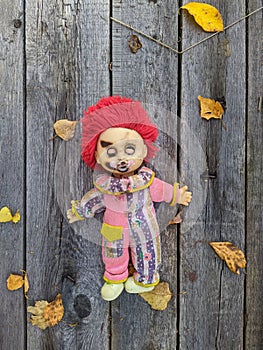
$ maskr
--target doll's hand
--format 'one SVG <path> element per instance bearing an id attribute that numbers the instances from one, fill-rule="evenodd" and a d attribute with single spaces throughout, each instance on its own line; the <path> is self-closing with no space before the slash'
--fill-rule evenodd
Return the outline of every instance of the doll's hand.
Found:
<path id="1" fill-rule="evenodd" d="M 188 186 L 185 186 L 180 189 L 180 195 L 179 199 L 178 204 L 181 204 L 185 206 L 188 206 L 191 201 L 192 197 L 192 192 L 188 191 L 187 192 Z"/>
<path id="2" fill-rule="evenodd" d="M 80 218 L 78 218 L 73 214 L 72 209 L 68 209 L 70 210 L 67 210 L 67 217 L 69 221 L 70 224 L 75 222 L 80 220 L 78 219 Z"/>

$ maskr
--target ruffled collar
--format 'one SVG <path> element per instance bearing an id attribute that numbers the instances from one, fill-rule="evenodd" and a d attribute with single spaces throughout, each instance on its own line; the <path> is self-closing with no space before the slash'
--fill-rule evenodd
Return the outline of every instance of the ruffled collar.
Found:
<path id="1" fill-rule="evenodd" d="M 155 175 L 153 171 L 146 167 L 142 167 L 137 174 L 131 176 L 126 178 L 118 178 L 114 177 L 109 174 L 100 174 L 94 182 L 94 186 L 101 192 L 106 194 L 119 195 L 126 193 L 130 193 L 138 191 L 146 188 L 150 186 L 153 181 Z"/>

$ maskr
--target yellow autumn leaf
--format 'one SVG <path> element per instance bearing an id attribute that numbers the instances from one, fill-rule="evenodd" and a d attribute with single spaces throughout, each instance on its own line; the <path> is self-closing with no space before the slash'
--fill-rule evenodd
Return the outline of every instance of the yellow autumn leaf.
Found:
<path id="1" fill-rule="evenodd" d="M 201 26 L 204 31 L 209 32 L 221 32 L 225 29 L 224 28 L 222 17 L 219 11 L 214 7 L 208 4 L 204 3 L 193 2 L 189 2 L 180 8 L 187 10 L 194 18 L 197 24 Z"/>
<path id="2" fill-rule="evenodd" d="M 47 328 L 47 327 L 51 327 L 59 323 L 63 317 L 64 313 L 64 307 L 63 307 L 61 294 L 58 294 L 54 300 L 55 301 L 49 302 L 43 300 L 39 301 L 36 301 L 35 306 L 29 306 L 27 309 L 28 312 L 32 314 L 30 320 L 31 324 L 36 326 L 43 330 Z"/>
<path id="3" fill-rule="evenodd" d="M 209 242 L 210 245 L 214 250 L 219 257 L 224 261 L 225 261 L 228 267 L 233 273 L 240 274 L 240 272 L 237 268 L 245 268 L 246 266 L 246 261 L 244 253 L 234 245 L 230 242 Z"/>
<path id="4" fill-rule="evenodd" d="M 200 101 L 201 117 L 208 120 L 212 118 L 219 119 L 221 119 L 223 115 L 224 111 L 224 110 L 220 102 L 214 100 L 209 98 L 203 98 L 203 97 L 199 95 L 198 98 L 199 102 Z"/>
<path id="5" fill-rule="evenodd" d="M 172 296 L 172 294 L 170 290 L 169 289 L 169 284 L 166 282 L 160 282 L 152 291 L 148 292 L 140 293 L 138 294 L 155 310 L 159 310 L 161 311 L 166 309 L 169 302 Z"/>
<path id="6" fill-rule="evenodd" d="M 0 222 L 4 223 L 9 222 L 18 223 L 20 220 L 20 214 L 18 210 L 14 215 L 12 215 L 11 210 L 7 207 L 5 206 L 0 209 Z"/>
<path id="7" fill-rule="evenodd" d="M 78 122 L 79 121 L 70 121 L 67 119 L 60 119 L 62 120 L 58 120 L 53 126 L 56 134 L 58 136 L 64 140 L 67 141 L 71 140 L 74 136 L 75 132 L 75 128 Z"/>
<path id="8" fill-rule="evenodd" d="M 7 280 L 7 289 L 11 291 L 13 291 L 19 289 L 24 285 L 24 281 L 23 276 L 19 275 L 11 274 L 10 275 Z"/>

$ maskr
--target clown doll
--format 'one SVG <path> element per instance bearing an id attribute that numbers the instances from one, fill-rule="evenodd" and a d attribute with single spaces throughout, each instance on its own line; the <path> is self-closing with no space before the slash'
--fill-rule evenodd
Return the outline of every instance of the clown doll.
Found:
<path id="1" fill-rule="evenodd" d="M 101 230 L 102 240 L 102 258 L 105 265 L 104 282 L 101 291 L 101 295 L 104 300 L 111 301 L 117 298 L 124 289 L 129 293 L 141 293 L 151 291 L 159 282 L 159 275 L 158 271 L 161 260 L 160 234 L 153 203 L 165 201 L 172 206 L 179 204 L 188 206 L 192 197 L 191 192 L 187 191 L 187 186 L 180 188 L 178 183 L 171 185 L 155 177 L 154 172 L 144 165 L 154 156 L 157 150 L 153 143 L 159 134 L 157 128 L 150 120 L 140 102 L 125 98 L 117 96 L 101 99 L 96 105 L 88 108 L 82 121 L 82 157 L 85 163 L 95 171 L 94 187 L 80 200 L 71 201 L 72 208 L 68 210 L 67 215 L 70 223 L 92 217 L 101 211 L 105 211 Z M 132 277 L 128 277 L 128 265 L 131 258 L 135 271 Z"/>

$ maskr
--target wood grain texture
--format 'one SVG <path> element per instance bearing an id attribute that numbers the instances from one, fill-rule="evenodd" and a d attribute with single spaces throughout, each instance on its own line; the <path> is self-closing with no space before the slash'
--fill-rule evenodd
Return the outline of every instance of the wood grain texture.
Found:
<path id="1" fill-rule="evenodd" d="M 193 189 L 193 200 L 189 210 L 189 215 L 182 226 L 183 233 L 180 237 L 181 275 L 181 288 L 187 292 L 186 297 L 180 300 L 180 348 L 185 349 L 243 349 L 244 276 L 244 272 L 239 276 L 232 274 L 218 257 L 214 253 L 208 245 L 209 241 L 230 241 L 243 250 L 245 246 L 245 151 L 246 71 L 245 22 L 241 22 L 232 28 L 184 54 L 182 58 L 182 97 L 181 102 L 182 138 L 184 142 L 185 152 L 181 159 L 182 177 L 188 179 Z M 200 118 L 198 95 L 219 100 L 224 99 L 226 105 L 224 119 L 226 130 L 220 121 L 216 120 L 207 121 Z M 208 1 L 218 8 L 223 18 L 225 26 L 245 14 L 245 0 L 233 2 Z M 188 14 L 183 13 L 182 44 L 185 48 L 207 36 Z M 193 133 L 204 151 L 196 152 L 196 148 L 187 134 L 186 124 Z M 187 224 L 198 207 L 200 215 L 188 230 Z M 200 176 L 207 172 L 214 177 L 205 180 Z"/>
<path id="2" fill-rule="evenodd" d="M 143 47 L 134 55 L 130 50 L 128 41 L 133 33 L 129 30 L 113 23 L 112 60 L 112 88 L 113 94 L 118 94 L 140 100 L 143 104 L 147 104 L 146 108 L 149 114 L 160 130 L 159 145 L 162 153 L 159 159 L 152 162 L 157 174 L 165 170 L 162 179 L 171 182 L 177 180 L 177 120 L 176 116 L 177 108 L 177 73 L 178 57 L 172 53 L 139 35 L 138 35 Z M 176 331 L 177 321 L 176 297 L 177 291 L 177 243 L 176 228 L 171 228 L 161 233 L 162 243 L 162 267 L 160 272 L 161 280 L 169 282 L 170 288 L 175 295 L 164 312 L 154 311 L 143 299 L 136 295 L 129 295 L 124 292 L 118 300 L 112 303 L 112 349 L 136 349 L 141 350 L 166 349 L 164 350 L 175 349 L 177 335 Z M 122 21 L 150 35 L 167 42 L 177 48 L 177 14 L 178 8 L 173 1 L 160 2 L 156 1 L 122 1 L 114 0 L 113 5 L 113 17 Z M 176 210 L 173 209 L 170 219 Z"/>
<path id="3" fill-rule="evenodd" d="M 20 208 L 21 222 L 0 224 L 0 285 L 1 295 L 0 318 L 0 349 L 17 349 L 40 350 L 44 349 L 181 350 L 223 349 L 228 350 L 261 350 L 263 346 L 262 292 L 263 288 L 262 257 L 263 251 L 262 230 L 262 74 L 262 11 L 180 56 L 117 24 L 108 22 L 110 15 L 180 50 L 207 36 L 185 11 L 178 13 L 178 1 L 143 0 L 33 1 L 22 2 L 2 0 L 0 16 L 0 207 L 7 205 L 14 212 Z M 77 125 L 75 138 L 70 143 L 54 138 L 53 123 L 59 119 L 80 120 L 84 108 L 111 94 L 117 94 L 140 100 L 159 129 L 157 144 L 160 149 L 157 158 L 150 162 L 158 177 L 171 183 L 176 180 L 188 185 L 193 192 L 192 204 L 184 213 L 183 225 L 164 228 L 176 210 L 161 204 L 156 211 L 162 230 L 162 253 L 161 280 L 169 283 L 173 296 L 165 311 L 154 311 L 140 296 L 124 293 L 111 304 L 102 300 L 100 296 L 104 268 L 101 258 L 100 233 L 101 217 L 69 225 L 65 216 L 71 200 L 79 198 L 92 187 L 92 172 L 83 163 L 80 156 L 81 124 Z M 6 279 L 10 273 L 18 273 L 21 268 L 28 271 L 30 285 L 28 306 L 41 299 L 51 300 L 61 291 L 65 310 L 63 321 L 54 327 L 43 331 L 29 324 L 22 290 L 11 292 L 6 289 Z M 208 245 L 209 241 L 230 241 L 245 251 L 248 263 L 246 274 L 233 275 Z M 262 5 L 261 1 L 230 1 L 208 0 L 221 11 L 225 26 Z M 223 119 L 226 127 L 218 120 L 207 121 L 200 118 L 198 95 L 223 101 L 225 111 Z M 132 33 L 138 35 L 143 47 L 134 55 L 127 44 Z"/>
<path id="4" fill-rule="evenodd" d="M 21 221 L 16 224 L 10 223 L 0 223 L 0 288 L 1 292 L 0 319 L 0 349 L 15 348 L 17 343 L 23 347 L 24 343 L 25 335 L 24 295 L 22 290 L 11 292 L 7 290 L 6 283 L 7 276 L 12 273 L 20 273 L 20 269 L 24 269 L 24 224 L 25 220 L 24 201 L 25 190 L 24 177 L 24 97 L 24 89 L 23 91 L 24 77 L 23 70 L 24 34 L 23 25 L 24 27 L 23 8 L 20 1 L 14 1 L 11 7 L 9 1 L 1 1 L 0 24 L 0 208 L 7 206 L 10 208 L 13 214 L 20 209 Z"/>
<path id="5" fill-rule="evenodd" d="M 263 348 L 263 318 L 262 311 L 263 289 L 263 272 L 262 268 L 263 254 L 263 226 L 262 215 L 263 209 L 262 205 L 263 201 L 263 195 L 262 172 L 263 168 L 262 151 L 263 129 L 263 114 L 262 97 L 263 87 L 262 78 L 263 74 L 262 63 L 262 37 L 257 40 L 258 33 L 262 33 L 262 11 L 248 20 L 248 102 L 247 110 L 248 114 L 247 145 L 247 240 L 246 244 L 247 248 L 247 257 L 248 263 L 246 285 L 246 336 L 245 341 L 246 349 L 259 349 Z M 252 11 L 262 6 L 262 1 L 249 1 L 249 11 Z"/>
<path id="6" fill-rule="evenodd" d="M 65 217 L 65 207 L 61 205 L 61 197 L 70 206 L 71 195 L 75 194 L 81 199 L 93 177 L 86 178 L 87 170 L 80 162 L 80 148 L 74 151 L 79 155 L 74 158 L 72 153 L 65 155 L 64 162 L 57 163 L 61 150 L 60 146 L 63 142 L 59 139 L 53 139 L 53 123 L 59 119 L 66 118 L 79 120 L 85 107 L 95 102 L 103 95 L 109 95 L 109 42 L 108 3 L 104 1 L 75 2 L 71 1 L 64 2 L 48 1 L 41 2 L 27 1 L 26 16 L 27 30 L 26 43 L 27 73 L 27 244 L 27 268 L 31 281 L 29 304 L 41 299 L 52 300 L 57 293 L 61 291 L 65 310 L 64 320 L 57 326 L 44 332 L 28 324 L 28 349 L 108 349 L 108 303 L 102 301 L 100 297 L 101 278 L 103 273 L 100 255 L 101 247 L 91 242 L 69 226 Z M 62 188 L 62 193 L 55 192 L 55 185 L 61 182 L 71 184 L 68 188 Z M 78 169 L 77 173 L 66 173 L 69 164 Z M 61 174 L 55 171 L 60 168 Z"/>

